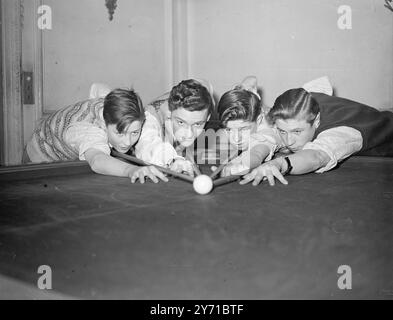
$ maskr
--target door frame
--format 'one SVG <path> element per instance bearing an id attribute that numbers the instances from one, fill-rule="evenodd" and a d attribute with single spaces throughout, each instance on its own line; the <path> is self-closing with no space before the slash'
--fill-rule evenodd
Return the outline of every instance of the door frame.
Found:
<path id="1" fill-rule="evenodd" d="M 2 60 L 3 62 L 2 55 L 3 57 L 2 32 L 2 21 L 3 23 L 2 14 L 2 0 L 0 0 L 0 62 L 1 60 L 0 67 L 0 80 L 1 78 L 0 85 L 0 166 L 1 166 L 5 163 L 4 156 L 4 137 L 3 110 L 3 80 L 2 82 L 3 76 L 3 65 Z"/>
<path id="2" fill-rule="evenodd" d="M 0 165 L 14 165 L 21 164 L 22 157 L 24 149 L 24 121 L 34 121 L 34 125 L 42 116 L 43 94 L 43 73 L 42 32 L 36 24 L 38 7 L 43 4 L 43 0 L 34 0 L 34 10 L 33 15 L 24 16 L 22 0 L 0 0 L 2 28 L 1 29 L 1 48 L 2 94 L 0 108 L 0 119 L 1 123 L 0 130 L 1 143 L 0 144 Z M 22 99 L 22 37 L 23 19 L 34 19 L 33 40 L 33 79 L 35 103 L 34 106 L 35 110 L 33 119 L 24 119 L 23 114 L 24 107 Z"/>
<path id="3" fill-rule="evenodd" d="M 42 117 L 43 113 L 43 82 L 44 78 L 43 67 L 43 30 L 39 29 L 37 23 L 37 18 L 38 8 L 44 5 L 44 0 L 34 0 L 34 9 L 33 16 L 28 19 L 32 19 L 36 26 L 33 30 L 33 59 L 34 63 L 33 72 L 34 98 L 35 96 L 35 124 Z"/>
<path id="4" fill-rule="evenodd" d="M 21 15 L 21 0 L 1 0 L 2 40 L 2 86 L 3 90 L 2 109 L 2 116 L 3 130 L 2 135 L 3 139 L 2 148 L 2 165 L 15 165 L 21 163 L 23 152 L 23 113 L 21 79 L 21 56 L 22 52 Z"/>

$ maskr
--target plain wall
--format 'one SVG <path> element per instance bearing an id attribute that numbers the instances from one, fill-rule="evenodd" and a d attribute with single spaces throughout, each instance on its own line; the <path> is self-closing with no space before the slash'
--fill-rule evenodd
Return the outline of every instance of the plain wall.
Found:
<path id="1" fill-rule="evenodd" d="M 257 76 L 264 95 L 264 103 L 270 107 L 277 96 L 291 87 L 300 87 L 304 83 L 314 78 L 327 75 L 335 88 L 335 94 L 374 106 L 379 109 L 393 109 L 393 13 L 384 7 L 384 1 L 360 0 L 347 0 L 343 1 L 329 0 L 318 1 L 314 0 L 242 0 L 189 0 L 188 14 L 189 46 L 189 75 L 209 79 L 214 85 L 219 96 L 245 76 L 252 74 Z M 337 25 L 339 5 L 349 5 L 352 10 L 352 30 L 340 30 Z"/>
<path id="2" fill-rule="evenodd" d="M 344 2 L 335 0 L 274 0 L 182 0 L 181 6 L 188 9 L 175 19 L 168 12 L 171 3 L 180 4 L 171 0 L 118 0 L 113 21 L 109 21 L 105 1 L 87 0 L 44 0 L 52 9 L 53 30 L 43 30 L 44 98 L 44 110 L 53 110 L 86 98 L 91 82 L 104 82 L 113 86 L 128 87 L 132 85 L 146 102 L 168 90 L 172 83 L 172 67 L 181 62 L 186 62 L 179 74 L 211 80 L 218 97 L 246 75 L 255 74 L 263 91 L 265 104 L 270 106 L 279 94 L 291 87 L 298 87 L 311 79 L 326 75 L 330 78 L 337 95 L 360 101 L 380 109 L 393 109 L 393 13 L 383 6 L 384 1 L 370 0 L 349 0 Z M 173 21 L 182 21 L 176 25 L 177 31 L 183 30 L 187 33 L 181 43 L 185 57 L 174 56 L 176 61 L 172 61 L 171 51 L 174 44 L 171 32 Z M 340 15 L 337 11 L 340 5 L 349 5 L 352 9 L 352 30 L 340 30 L 336 24 Z M 25 37 L 24 44 L 29 41 Z"/>
<path id="3" fill-rule="evenodd" d="M 168 90 L 167 49 L 166 33 L 167 23 L 165 15 L 165 1 L 149 0 L 118 0 L 113 20 L 109 22 L 107 9 L 104 0 L 45 0 L 44 3 L 52 8 L 52 30 L 43 30 L 44 104 L 44 111 L 58 109 L 64 106 L 88 98 L 90 83 L 97 82 L 107 83 L 114 87 L 133 87 L 141 96 L 144 102 L 150 100 Z"/>

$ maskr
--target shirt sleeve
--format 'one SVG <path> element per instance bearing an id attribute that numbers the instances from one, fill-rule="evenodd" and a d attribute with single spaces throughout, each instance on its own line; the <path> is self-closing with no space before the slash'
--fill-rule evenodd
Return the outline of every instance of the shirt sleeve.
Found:
<path id="1" fill-rule="evenodd" d="M 108 137 L 105 130 L 92 124 L 88 123 L 79 123 L 70 126 L 67 130 L 65 134 L 65 141 L 71 148 L 77 152 L 80 160 L 86 160 L 84 154 L 88 149 L 95 149 L 101 151 L 106 154 L 110 156 L 110 149 L 108 141 Z"/>
<path id="2" fill-rule="evenodd" d="M 169 164 L 173 159 L 182 158 L 184 157 L 179 156 L 173 146 L 168 142 L 164 141 L 163 129 L 161 123 L 149 112 L 145 111 L 146 119 L 143 125 L 141 135 L 135 147 L 135 152 L 136 156 L 146 162 L 157 165 L 161 166 L 165 166 Z"/>
<path id="3" fill-rule="evenodd" d="M 89 99 L 101 98 L 106 96 L 111 90 L 111 89 L 109 86 L 109 85 L 101 83 L 93 83 L 90 88 L 89 95 Z"/>
<path id="4" fill-rule="evenodd" d="M 255 162 L 261 164 L 262 162 L 271 160 L 278 148 L 279 142 L 279 138 L 274 129 L 266 125 L 260 125 L 256 133 L 251 134 L 250 138 L 250 142 L 248 148 L 242 152 L 239 156 L 232 160 L 231 162 L 238 165 L 241 164 L 246 168 L 250 169 L 251 166 L 255 166 Z M 269 153 L 266 157 L 266 147 L 268 148 Z"/>
<path id="5" fill-rule="evenodd" d="M 361 150 L 363 141 L 360 131 L 350 127 L 344 126 L 333 128 L 321 132 L 312 142 L 306 143 L 302 150 L 320 150 L 325 152 L 329 156 L 330 160 L 327 165 L 317 170 L 316 173 L 322 173 L 332 169 L 341 161 L 353 154 Z"/>
<path id="6" fill-rule="evenodd" d="M 281 144 L 281 140 L 275 129 L 270 126 L 267 122 L 265 118 L 264 118 L 261 123 L 258 127 L 257 132 L 251 135 L 250 144 L 250 150 L 257 147 L 262 144 L 268 147 L 270 152 L 268 156 L 263 161 L 270 161 Z"/>
<path id="7" fill-rule="evenodd" d="M 251 135 L 250 146 L 250 150 L 256 149 L 261 145 L 267 146 L 269 149 L 269 155 L 263 161 L 267 161 L 271 160 L 277 150 L 279 145 L 280 145 L 280 140 L 275 130 L 271 128 L 262 128 L 264 129 L 259 129 L 256 133 Z"/>
<path id="8" fill-rule="evenodd" d="M 331 84 L 327 76 L 326 76 L 315 79 L 303 85 L 303 89 L 304 89 L 309 92 L 322 93 L 332 96 L 333 92 L 333 89 Z"/>

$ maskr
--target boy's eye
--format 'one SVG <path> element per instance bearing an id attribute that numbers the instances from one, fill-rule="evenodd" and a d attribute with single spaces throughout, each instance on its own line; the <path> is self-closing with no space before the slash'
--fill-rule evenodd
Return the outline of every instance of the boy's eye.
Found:
<path id="1" fill-rule="evenodd" d="M 183 121 L 179 120 L 177 120 L 177 122 L 179 125 L 183 125 L 185 123 Z"/>
<path id="2" fill-rule="evenodd" d="M 298 130 L 297 130 L 293 132 L 295 133 L 294 134 L 298 135 L 302 132 Z"/>
<path id="3" fill-rule="evenodd" d="M 131 135 L 135 136 L 139 135 L 139 131 L 133 131 L 135 132 L 131 132 Z"/>

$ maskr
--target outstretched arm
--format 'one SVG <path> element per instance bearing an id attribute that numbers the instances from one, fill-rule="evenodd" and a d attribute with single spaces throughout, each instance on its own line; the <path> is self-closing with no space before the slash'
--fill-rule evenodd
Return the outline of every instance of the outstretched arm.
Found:
<path id="1" fill-rule="evenodd" d="M 330 170 L 336 166 L 338 162 L 361 150 L 363 142 L 361 134 L 359 131 L 353 128 L 343 126 L 326 130 L 319 134 L 315 140 L 306 144 L 302 150 L 288 156 L 293 168 L 290 174 L 303 174 L 311 172 L 322 173 Z M 274 185 L 274 179 L 278 178 L 281 182 L 286 181 L 283 177 L 282 172 L 286 172 L 287 168 L 287 164 L 284 158 L 277 158 L 262 165 L 254 170 L 243 178 L 242 185 L 254 180 L 253 185 L 258 185 L 263 178 L 269 180 L 270 185 Z"/>
<path id="2" fill-rule="evenodd" d="M 92 170 L 97 173 L 107 175 L 117 176 L 122 177 L 129 177 L 133 184 L 138 178 L 141 183 L 144 183 L 146 177 L 150 178 L 153 182 L 157 183 L 159 181 L 158 178 L 164 181 L 168 181 L 164 174 L 154 167 L 153 166 L 145 167 L 141 167 L 133 165 L 117 159 L 99 150 L 93 148 L 89 148 L 84 154 L 86 160 L 89 164 Z"/>
<path id="3" fill-rule="evenodd" d="M 275 179 L 277 179 L 284 184 L 288 184 L 288 181 L 284 177 L 283 173 L 287 171 L 288 167 L 288 164 L 284 157 L 279 157 L 263 164 L 256 168 L 248 174 L 246 174 L 240 184 L 245 184 L 253 181 L 254 187 L 264 180 L 268 180 L 271 186 L 275 186 Z M 303 174 L 315 171 L 327 165 L 330 160 L 329 156 L 324 151 L 316 150 L 302 150 L 289 156 L 288 157 L 292 166 L 291 174 Z"/>
<path id="4" fill-rule="evenodd" d="M 290 155 L 288 157 L 293 167 L 290 174 L 299 175 L 317 171 L 319 169 L 327 165 L 330 160 L 329 156 L 326 152 L 319 150 L 300 150 L 300 151 Z M 277 161 L 279 168 L 281 172 L 285 172 L 287 170 L 288 166 L 287 162 L 284 159 L 284 157 L 280 157 L 271 161 Z"/>
<path id="5" fill-rule="evenodd" d="M 264 144 L 260 144 L 253 147 L 249 150 L 242 152 L 242 154 L 235 158 L 224 167 L 221 173 L 221 176 L 225 176 L 234 175 L 240 172 L 243 172 L 247 170 L 250 170 L 258 166 L 268 157 L 271 152 L 270 146 Z"/>
<path id="6" fill-rule="evenodd" d="M 266 125 L 266 126 L 255 133 L 251 135 L 250 144 L 248 149 L 242 152 L 242 154 L 231 161 L 223 170 L 222 175 L 224 176 L 236 174 L 248 170 L 254 169 L 262 163 L 271 159 L 276 151 L 281 142 L 275 131 L 271 128 Z"/>
<path id="7" fill-rule="evenodd" d="M 135 153 L 138 158 L 146 162 L 157 165 L 162 166 L 166 166 L 178 157 L 177 152 L 170 143 L 166 142 L 164 136 L 165 132 L 163 129 L 164 124 L 157 120 L 149 111 L 145 112 L 146 117 L 139 140 L 135 146 Z"/>
<path id="8" fill-rule="evenodd" d="M 284 157 L 280 157 L 267 162 L 256 168 L 251 172 L 243 177 L 245 178 L 239 183 L 246 184 L 252 181 L 254 186 L 258 185 L 263 180 L 267 180 L 271 186 L 275 185 L 275 179 L 278 179 L 281 183 L 286 184 L 288 183 L 282 174 L 288 170 L 288 164 Z M 331 159 L 328 154 L 320 150 L 302 150 L 294 154 L 289 155 L 288 158 L 290 160 L 292 167 L 290 174 L 298 175 L 313 172 L 327 165 Z"/>
<path id="9" fill-rule="evenodd" d="M 193 177 L 194 174 L 193 167 L 191 163 L 183 158 L 182 156 L 178 155 L 174 147 L 168 142 L 164 141 L 162 124 L 148 111 L 146 113 L 146 120 L 143 126 L 141 135 L 138 142 L 135 147 L 135 153 L 137 157 L 148 163 L 165 167 L 169 166 L 171 170 L 178 172 L 186 172 Z"/>

